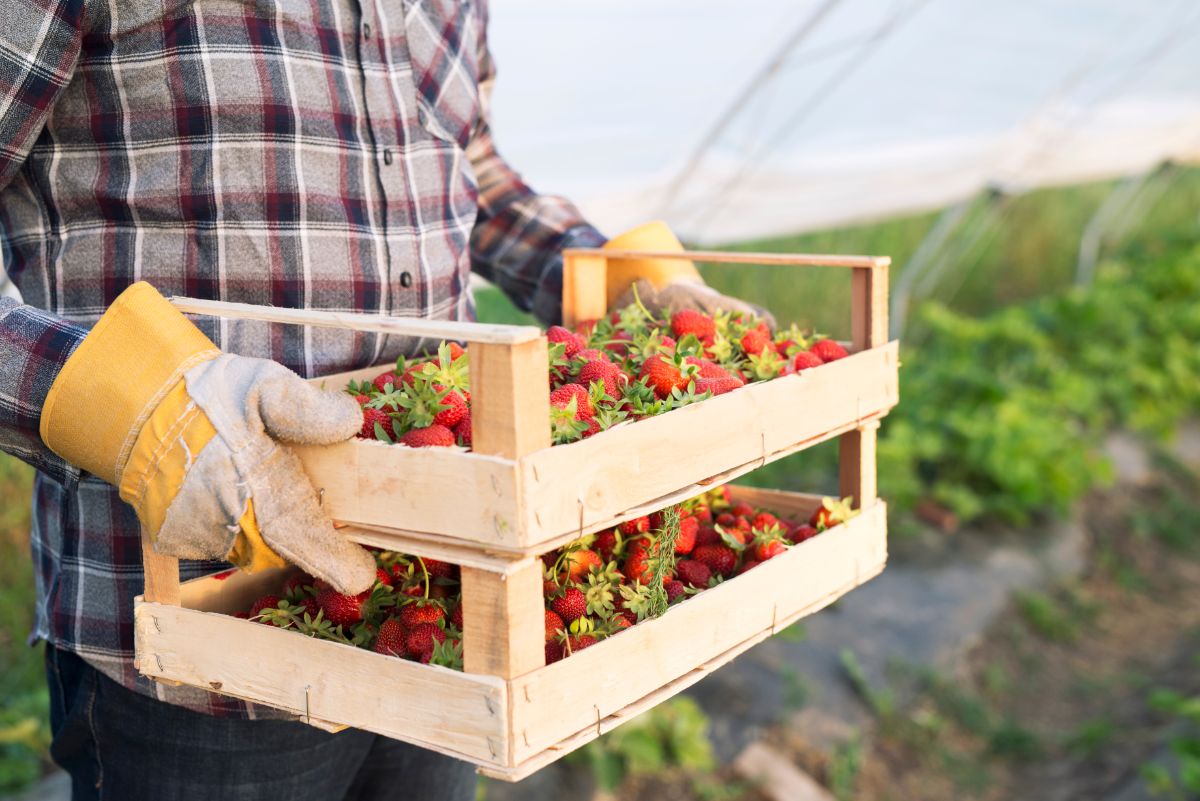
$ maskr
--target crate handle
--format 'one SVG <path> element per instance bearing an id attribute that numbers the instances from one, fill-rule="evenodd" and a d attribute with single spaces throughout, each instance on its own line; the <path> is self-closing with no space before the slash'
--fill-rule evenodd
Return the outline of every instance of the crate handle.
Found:
<path id="1" fill-rule="evenodd" d="M 891 261 L 889 257 L 853 255 L 757 253 L 698 251 L 647 251 L 591 249 L 564 249 L 563 302 L 563 323 L 570 328 L 583 321 L 603 317 L 607 312 L 607 262 L 611 260 L 650 259 L 666 259 L 721 263 L 852 268 L 852 349 L 857 352 L 886 344 L 888 328 L 887 314 L 888 274 Z"/>
<path id="2" fill-rule="evenodd" d="M 287 308 L 175 296 L 169 299 L 173 306 L 182 313 L 275 323 L 331 328 L 445 340 L 459 340 L 471 343 L 502 345 L 517 345 L 534 341 L 542 336 L 541 330 L 536 327 L 419 319 L 384 315 Z"/>

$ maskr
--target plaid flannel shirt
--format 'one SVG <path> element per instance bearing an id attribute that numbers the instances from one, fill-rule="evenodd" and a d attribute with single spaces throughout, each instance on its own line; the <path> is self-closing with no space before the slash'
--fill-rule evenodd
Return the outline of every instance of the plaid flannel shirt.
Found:
<path id="1" fill-rule="evenodd" d="M 133 667 L 133 599 L 143 588 L 138 521 L 112 488 L 70 467 L 43 446 L 37 433 L 41 406 L 58 370 L 105 308 L 131 283 L 145 279 L 169 294 L 273 305 L 448 319 L 471 317 L 468 272 L 480 272 L 548 323 L 559 315 L 562 247 L 599 245 L 604 240 L 567 201 L 533 193 L 497 154 L 489 128 L 487 104 L 494 71 L 486 41 L 486 0 L 160 0 L 0 0 L 5 20 L 0 27 L 0 263 L 22 293 L 24 305 L 0 298 L 0 448 L 37 466 L 32 541 L 38 588 L 35 637 L 75 652 L 122 685 L 210 714 L 256 716 L 270 712 L 204 691 L 162 687 L 138 676 Z M 306 377 L 389 361 L 416 344 L 379 335 L 208 319 L 196 322 L 224 351 L 277 360 Z M 184 579 L 218 569 L 217 563 L 182 562 Z"/>

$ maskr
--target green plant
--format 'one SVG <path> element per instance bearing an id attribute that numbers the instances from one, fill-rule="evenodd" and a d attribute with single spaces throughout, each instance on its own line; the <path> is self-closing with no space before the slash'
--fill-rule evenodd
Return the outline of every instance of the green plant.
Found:
<path id="1" fill-rule="evenodd" d="M 1141 766 L 1141 773 L 1150 792 L 1154 795 L 1182 801 L 1200 796 L 1200 696 L 1187 696 L 1172 690 L 1160 689 L 1150 693 L 1149 704 L 1152 708 L 1175 719 L 1179 726 L 1167 743 L 1176 763 L 1172 767 L 1159 762 L 1146 763 Z"/>
<path id="2" fill-rule="evenodd" d="M 707 774 L 715 767 L 712 746 L 708 733 L 709 723 L 707 717 L 695 701 L 685 696 L 680 696 L 656 707 L 589 744 L 567 758 L 588 765 L 600 787 L 610 792 L 615 790 L 627 776 L 656 774 L 675 769 L 695 774 Z"/>

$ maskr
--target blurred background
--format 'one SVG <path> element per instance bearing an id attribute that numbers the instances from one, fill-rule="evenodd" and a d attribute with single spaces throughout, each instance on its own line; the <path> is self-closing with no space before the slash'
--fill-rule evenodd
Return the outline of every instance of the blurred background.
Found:
<path id="1" fill-rule="evenodd" d="M 735 4 L 702 1 L 492 0 L 490 39 L 500 70 L 493 110 L 501 150 L 538 190 L 567 195 L 610 235 L 650 218 L 665 218 L 688 244 L 737 250 L 876 254 L 892 256 L 892 336 L 902 340 L 901 405 L 884 421 L 879 448 L 879 492 L 891 503 L 892 558 L 885 574 L 833 606 L 757 647 L 678 698 L 519 785 L 480 784 L 487 799 L 1089 799 L 1200 798 L 1200 281 L 1200 7 L 1193 2 L 1100 0 L 748 0 Z M 30 471 L 0 454 L 0 668 L 9 699 L 0 711 L 0 793 L 43 799 L 63 797 L 46 759 L 47 725 L 39 654 L 25 647 L 33 592 L 27 548 Z M 848 337 L 849 271 L 701 265 L 714 287 L 770 307 L 779 319 Z M 836 445 L 817 447 L 746 477 L 754 484 L 817 492 L 836 492 Z M 476 287 L 481 318 L 512 322 L 523 318 L 496 290 Z"/>

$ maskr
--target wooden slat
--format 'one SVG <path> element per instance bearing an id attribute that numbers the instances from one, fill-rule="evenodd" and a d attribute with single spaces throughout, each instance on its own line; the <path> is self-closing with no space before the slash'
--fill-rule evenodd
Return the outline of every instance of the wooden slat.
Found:
<path id="1" fill-rule="evenodd" d="M 603 317 L 607 311 L 607 262 L 603 256 L 593 255 L 582 255 L 575 251 L 564 251 L 562 317 L 564 326 L 571 328 L 583 321 Z"/>
<path id="2" fill-rule="evenodd" d="M 493 677 L 473 675 L 384 656 L 351 646 L 305 637 L 289 631 L 226 616 L 143 602 L 135 610 L 138 667 L 147 675 L 210 689 L 226 695 L 260 702 L 304 716 L 364 729 L 479 763 L 506 764 L 507 700 L 504 682 Z"/>
<path id="3" fill-rule="evenodd" d="M 889 268 L 886 263 L 870 269 L 855 269 L 852 278 L 852 334 L 853 350 L 857 352 L 886 344 L 888 335 L 888 296 Z"/>
<path id="4" fill-rule="evenodd" d="M 523 547 L 548 542 L 571 532 L 586 531 L 607 524 L 624 511 L 653 500 L 664 499 L 684 486 L 731 474 L 730 465 L 741 466 L 736 474 L 793 452 L 795 444 L 816 441 L 830 433 L 886 412 L 897 399 L 897 357 L 896 342 L 802 373 L 757 384 L 650 419 L 613 429 L 586 440 L 541 451 L 521 459 Z"/>
<path id="5" fill-rule="evenodd" d="M 171 297 L 170 301 L 177 310 L 184 313 L 227 318 L 381 333 L 393 335 L 494 344 L 516 344 L 534 341 L 542 335 L 537 327 L 445 321 L 377 315 L 275 307 L 181 297 Z"/>
<path id="6" fill-rule="evenodd" d="M 839 479 L 840 493 L 842 497 L 853 497 L 855 507 L 869 505 L 877 498 L 876 449 L 876 436 L 879 425 L 878 421 L 872 421 L 841 436 L 839 443 Z"/>
<path id="7" fill-rule="evenodd" d="M 472 448 L 475 453 L 514 459 L 535 451 L 550 447 L 548 362 L 547 341 L 543 336 L 535 340 L 512 346 L 472 343 L 469 347 L 472 399 Z"/>
<path id="8" fill-rule="evenodd" d="M 542 591 L 542 562 L 537 559 L 527 559 L 507 575 L 471 567 L 463 567 L 461 572 L 464 621 L 464 669 L 468 672 L 512 678 L 544 666 L 544 604 Z"/>
<path id="9" fill-rule="evenodd" d="M 513 767 L 579 733 L 594 730 L 598 722 L 739 645 L 779 629 L 782 621 L 813 613 L 880 572 L 886 560 L 886 506 L 880 501 L 851 521 L 799 545 L 752 571 L 686 601 L 658 620 L 647 622 L 559 662 L 512 681 Z M 587 686 L 587 704 L 579 704 L 581 686 Z"/>
<path id="10" fill-rule="evenodd" d="M 416 449 L 357 439 L 332 446 L 293 446 L 313 484 L 321 494 L 323 507 L 334 519 L 349 523 L 375 524 L 433 533 L 451 533 L 483 543 L 518 545 L 519 520 L 516 465 L 513 461 L 449 448 Z M 453 496 L 454 503 L 435 500 Z"/>
<path id="11" fill-rule="evenodd" d="M 889 257 L 850 255 L 755 253 L 712 251 L 649 251 L 590 249 L 570 249 L 563 252 L 575 256 L 599 256 L 609 259 L 663 259 L 686 260 L 719 263 L 866 268 L 887 267 L 890 263 Z"/>
<path id="12" fill-rule="evenodd" d="M 180 586 L 178 558 L 163 555 L 154 550 L 149 533 L 143 528 L 141 534 L 141 543 L 144 578 L 144 596 L 149 600 L 159 603 L 178 606 L 180 602 Z"/>

